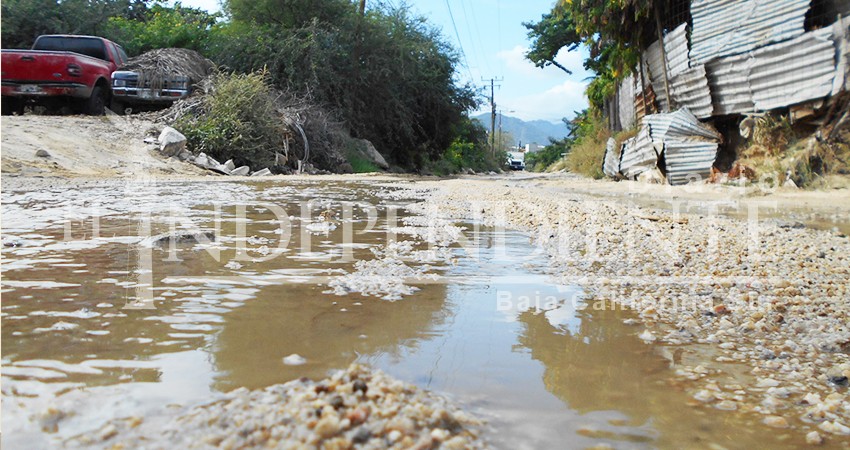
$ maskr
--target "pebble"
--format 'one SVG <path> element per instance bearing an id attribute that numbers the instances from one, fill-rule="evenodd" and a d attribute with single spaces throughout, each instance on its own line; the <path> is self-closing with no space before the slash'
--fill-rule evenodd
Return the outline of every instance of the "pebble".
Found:
<path id="1" fill-rule="evenodd" d="M 810 445 L 820 445 L 823 443 L 823 439 L 817 431 L 812 431 L 806 434 L 806 443 Z"/>
<path id="2" fill-rule="evenodd" d="M 764 418 L 763 423 L 768 426 L 775 428 L 788 428 L 789 425 L 786 419 L 780 416 L 768 416 Z"/>
<path id="3" fill-rule="evenodd" d="M 296 366 L 305 364 L 308 361 L 303 357 L 297 354 L 292 354 L 283 358 L 283 363 L 286 365 Z"/>
<path id="4" fill-rule="evenodd" d="M 94 436 L 104 442 L 106 448 L 353 448 L 386 448 L 389 444 L 396 448 L 410 448 L 419 443 L 430 443 L 423 448 L 472 449 L 488 448 L 488 443 L 481 438 L 484 423 L 451 405 L 445 398 L 392 378 L 382 372 L 356 364 L 325 379 L 316 382 L 304 379 L 253 391 L 242 388 L 220 395 L 216 400 L 193 407 L 167 410 L 162 414 L 174 415 L 161 422 L 114 420 L 107 423 Z M 66 443 L 74 447 L 91 442 L 91 436 L 74 437 Z M 368 396 L 358 395 L 353 384 L 366 383 L 372 387 Z"/>
<path id="5" fill-rule="evenodd" d="M 648 343 L 650 343 L 656 341 L 657 339 L 653 333 L 650 330 L 646 329 L 638 336 L 638 338 Z"/>

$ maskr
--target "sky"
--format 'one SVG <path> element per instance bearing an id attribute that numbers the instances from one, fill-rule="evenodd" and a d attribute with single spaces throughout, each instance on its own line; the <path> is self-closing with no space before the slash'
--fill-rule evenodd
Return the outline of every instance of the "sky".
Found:
<path id="1" fill-rule="evenodd" d="M 552 66 L 542 69 L 536 67 L 523 56 L 530 44 L 523 22 L 536 21 L 553 6 L 555 0 L 406 0 L 410 8 L 426 18 L 443 32 L 444 37 L 463 53 L 459 77 L 460 82 L 470 81 L 484 89 L 489 98 L 490 78 L 500 79 L 494 95 L 497 108 L 502 114 L 526 120 L 542 120 L 557 122 L 587 107 L 584 91 L 590 75 L 583 69 L 582 62 L 587 55 L 583 52 L 568 52 L 564 49 L 558 56 L 557 61 L 573 72 L 572 76 Z M 181 0 L 183 5 L 203 8 L 210 11 L 220 10 L 219 0 Z M 397 6 L 404 0 L 383 0 Z M 490 111 L 489 99 L 480 111 Z"/>

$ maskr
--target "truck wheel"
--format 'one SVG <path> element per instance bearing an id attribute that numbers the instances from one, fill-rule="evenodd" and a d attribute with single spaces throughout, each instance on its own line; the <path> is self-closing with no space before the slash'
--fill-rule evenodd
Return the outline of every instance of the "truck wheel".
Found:
<path id="1" fill-rule="evenodd" d="M 0 105 L 2 105 L 2 115 L 12 115 L 16 113 L 19 115 L 23 115 L 24 111 L 24 104 L 23 100 L 17 98 L 9 97 L 3 97 L 0 101 Z"/>
<path id="2" fill-rule="evenodd" d="M 84 109 L 85 114 L 92 115 L 98 115 L 96 116 L 104 115 L 105 111 L 106 98 L 106 94 L 102 88 L 96 85 L 93 90 L 90 98 L 86 101 Z"/>

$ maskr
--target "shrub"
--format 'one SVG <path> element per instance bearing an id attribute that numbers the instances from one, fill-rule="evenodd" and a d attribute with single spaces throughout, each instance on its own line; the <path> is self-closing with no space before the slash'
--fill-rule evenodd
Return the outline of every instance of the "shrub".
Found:
<path id="1" fill-rule="evenodd" d="M 577 117 L 574 121 L 578 121 L 577 136 L 566 157 L 566 166 L 570 171 L 597 179 L 604 177 L 602 169 L 607 140 L 612 135 L 600 113 L 586 112 Z"/>
<path id="2" fill-rule="evenodd" d="M 199 97 L 197 107 L 177 119 L 175 127 L 187 137 L 189 147 L 195 151 L 204 152 L 221 161 L 232 159 L 238 164 L 245 164 L 271 166 L 275 164 L 275 152 L 283 153 L 287 145 L 284 140 L 292 134 L 277 111 L 276 99 L 267 81 L 265 72 L 246 74 L 218 74 L 213 76 L 206 87 L 207 92 Z"/>

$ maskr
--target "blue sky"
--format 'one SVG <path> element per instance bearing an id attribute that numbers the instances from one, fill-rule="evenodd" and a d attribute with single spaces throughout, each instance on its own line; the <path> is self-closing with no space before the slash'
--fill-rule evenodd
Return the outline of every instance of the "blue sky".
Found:
<path id="1" fill-rule="evenodd" d="M 588 76 L 581 63 L 586 53 L 562 51 L 557 60 L 574 73 L 569 75 L 554 67 L 540 69 L 524 58 L 525 49 L 530 45 L 523 22 L 539 20 L 540 16 L 551 9 L 555 0 L 406 0 L 412 10 L 428 18 L 430 22 L 441 29 L 445 37 L 464 53 L 466 66 L 460 69 L 462 81 L 471 81 L 482 87 L 486 84 L 482 79 L 503 78 L 495 94 L 497 107 L 506 115 L 528 120 L 542 119 L 558 123 L 562 117 L 572 117 L 574 112 L 585 108 L 587 104 L 584 94 Z M 212 11 L 220 10 L 218 0 L 183 0 L 182 5 L 199 7 Z M 404 0 L 384 0 L 391 4 L 399 5 Z M 367 7 L 375 0 L 367 0 Z M 488 104 L 481 111 L 489 111 Z M 486 89 L 489 96 L 489 81 Z"/>

